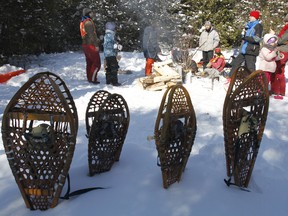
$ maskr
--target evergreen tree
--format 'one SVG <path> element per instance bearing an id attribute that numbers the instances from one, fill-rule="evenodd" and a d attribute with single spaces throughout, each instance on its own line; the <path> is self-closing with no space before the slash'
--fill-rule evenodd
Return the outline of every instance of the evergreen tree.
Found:
<path id="1" fill-rule="evenodd" d="M 234 12 L 233 10 L 235 6 L 236 2 L 235 0 L 205 0 L 201 1 L 191 0 L 181 0 L 181 12 L 186 16 L 182 25 L 184 31 L 190 31 L 190 34 L 194 35 L 193 40 L 193 47 L 196 47 L 200 44 L 198 44 L 200 33 L 199 31 L 205 22 L 206 21 L 210 21 L 214 27 L 219 33 L 221 42 L 221 46 L 226 47 L 233 45 L 237 39 L 236 38 L 235 29 L 238 28 L 233 25 L 234 21 Z"/>
<path id="2" fill-rule="evenodd" d="M 81 41 L 79 30 L 79 23 L 81 19 L 83 7 L 88 7 L 92 9 L 96 12 L 96 16 L 94 20 L 97 30 L 98 36 L 104 35 L 105 31 L 105 23 L 108 21 L 115 21 L 118 27 L 117 34 L 120 36 L 124 51 L 141 50 L 141 39 L 143 30 L 147 25 L 154 24 L 158 27 L 161 45 L 170 49 L 174 46 L 189 48 L 194 48 L 198 46 L 200 31 L 199 31 L 206 20 L 210 20 L 220 34 L 221 44 L 222 48 L 240 46 L 241 40 L 241 32 L 243 28 L 248 20 L 250 11 L 255 9 L 261 12 L 261 20 L 264 27 L 264 33 L 270 32 L 270 27 L 278 33 L 283 26 L 283 19 L 287 13 L 288 2 L 283 0 L 279 1 L 275 0 L 257 0 L 253 1 L 243 0 L 204 0 L 200 1 L 196 0 L 89 0 L 53 0 L 49 1 L 41 0 L 19 1 L 7 0 L 1 2 L 0 13 L 0 63 L 7 62 L 8 58 L 14 55 L 36 54 L 80 49 Z"/>

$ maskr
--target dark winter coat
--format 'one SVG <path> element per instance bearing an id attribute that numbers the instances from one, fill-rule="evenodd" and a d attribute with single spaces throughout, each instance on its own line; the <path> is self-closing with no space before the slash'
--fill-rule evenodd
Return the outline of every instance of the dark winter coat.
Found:
<path id="1" fill-rule="evenodd" d="M 158 38 L 156 28 L 152 26 L 149 26 L 144 29 L 143 40 L 143 50 L 145 58 L 150 58 L 155 59 L 157 58 L 157 54 L 161 51 L 158 44 Z"/>
<path id="2" fill-rule="evenodd" d="M 262 37 L 263 27 L 259 20 L 256 20 L 252 22 L 248 22 L 246 26 L 246 31 L 245 36 L 241 39 L 243 39 L 243 41 L 241 49 L 241 53 L 245 55 L 245 54 L 250 55 L 257 56 L 259 55 L 260 47 L 260 42 Z"/>

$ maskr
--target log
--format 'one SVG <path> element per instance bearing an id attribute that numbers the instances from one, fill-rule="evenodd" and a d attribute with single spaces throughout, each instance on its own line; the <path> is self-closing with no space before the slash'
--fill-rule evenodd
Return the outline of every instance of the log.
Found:
<path id="1" fill-rule="evenodd" d="M 166 88 L 166 86 L 164 82 L 160 82 L 158 83 L 157 83 L 150 85 L 145 88 L 145 90 L 150 90 L 154 91 L 157 90 L 161 90 L 165 88 Z"/>
<path id="2" fill-rule="evenodd" d="M 179 76 L 177 77 L 181 76 L 173 69 L 167 65 L 162 65 L 164 66 L 153 66 L 153 69 L 157 72 L 163 76 Z"/>

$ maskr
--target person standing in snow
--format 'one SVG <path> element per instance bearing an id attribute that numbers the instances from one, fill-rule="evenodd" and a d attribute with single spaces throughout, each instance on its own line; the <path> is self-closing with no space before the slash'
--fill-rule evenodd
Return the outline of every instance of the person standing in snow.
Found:
<path id="1" fill-rule="evenodd" d="M 259 54 L 260 46 L 260 42 L 262 37 L 263 27 L 260 21 L 259 22 L 260 12 L 256 10 L 254 10 L 250 12 L 249 17 L 249 21 L 246 25 L 245 28 L 242 33 L 242 43 L 239 54 L 238 55 L 232 62 L 232 67 L 229 76 L 231 77 L 233 74 L 237 69 L 237 68 L 241 66 L 243 62 L 245 62 L 245 66 L 252 72 L 254 72 L 256 68 L 256 59 Z"/>
<path id="2" fill-rule="evenodd" d="M 274 74 L 272 74 L 271 79 L 271 93 L 276 95 L 275 97 L 278 99 L 283 99 L 283 96 L 285 96 L 286 88 L 285 67 L 286 64 L 288 60 L 288 14 L 287 14 L 284 19 L 285 24 L 278 35 L 277 50 L 279 50 L 282 56 L 280 60 L 276 62 L 277 64 L 276 70 Z M 272 32 L 275 34 L 274 30 Z"/>
<path id="3" fill-rule="evenodd" d="M 275 73 L 276 67 L 276 61 L 280 60 L 281 56 L 281 54 L 280 52 L 276 50 L 277 42 L 277 36 L 273 34 L 265 34 L 264 37 L 263 42 L 263 46 L 260 51 L 259 58 L 259 69 L 264 71 L 266 75 L 268 82 L 270 85 L 270 80 L 271 74 Z"/>
<path id="4" fill-rule="evenodd" d="M 206 66 L 213 57 L 213 52 L 215 48 L 219 46 L 220 39 L 219 36 L 218 32 L 213 28 L 211 23 L 210 21 L 206 21 L 204 25 L 204 29 L 200 35 L 199 42 L 199 50 L 203 51 L 202 52 L 203 67 L 203 71 L 206 67 Z"/>
<path id="5" fill-rule="evenodd" d="M 118 44 L 115 36 L 116 26 L 114 22 L 107 22 L 105 26 L 106 30 L 105 31 L 104 42 L 103 47 L 104 51 L 104 55 L 106 63 L 106 84 L 111 84 L 114 86 L 118 86 L 122 85 L 118 82 L 118 71 L 119 67 L 117 57 L 117 51 L 123 50 L 122 49 L 122 45 Z"/>
<path id="6" fill-rule="evenodd" d="M 94 16 L 94 12 L 89 8 L 84 8 L 83 11 L 83 15 L 80 24 L 80 32 L 82 40 L 82 46 L 86 59 L 86 72 L 88 81 L 95 84 L 99 84 L 100 83 L 97 79 L 97 74 L 101 67 L 101 61 L 99 53 L 99 45 L 100 41 L 97 36 L 96 29 L 93 21 L 92 18 Z"/>
<path id="7" fill-rule="evenodd" d="M 149 76 L 152 75 L 152 66 L 155 61 L 158 57 L 157 54 L 161 52 L 161 51 L 158 44 L 158 38 L 157 31 L 155 27 L 156 26 L 150 25 L 152 26 L 147 26 L 144 30 L 143 38 L 143 42 L 142 46 L 143 46 L 144 57 L 146 58 L 145 75 L 145 76 Z"/>

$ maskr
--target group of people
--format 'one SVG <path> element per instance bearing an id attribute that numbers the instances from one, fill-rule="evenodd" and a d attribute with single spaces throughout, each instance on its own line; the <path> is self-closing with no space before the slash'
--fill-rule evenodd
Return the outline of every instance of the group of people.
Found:
<path id="1" fill-rule="evenodd" d="M 99 52 L 100 40 L 97 35 L 96 28 L 94 23 L 92 19 L 95 15 L 93 11 L 89 8 L 83 8 L 83 14 L 82 19 L 80 23 L 80 32 L 82 39 L 82 46 L 86 59 L 86 73 L 88 81 L 95 84 L 99 84 L 100 83 L 97 78 L 98 73 L 101 67 L 101 61 Z M 106 84 L 110 84 L 114 86 L 118 86 L 122 85 L 118 82 L 118 72 L 119 66 L 117 58 L 117 54 L 122 48 L 121 44 L 118 43 L 116 35 L 116 26 L 114 22 L 107 22 L 105 26 L 105 33 L 103 46 L 104 52 L 105 62 L 106 80 Z"/>
<path id="2" fill-rule="evenodd" d="M 258 55 L 260 60 L 258 69 L 265 71 L 266 76 L 268 80 L 270 89 L 270 94 L 275 94 L 275 99 L 283 99 L 286 90 L 285 65 L 288 60 L 288 13 L 284 19 L 284 26 L 277 36 L 273 30 L 264 35 L 262 48 L 260 44 L 262 40 L 263 28 L 260 19 L 260 11 L 254 10 L 249 13 L 249 21 L 246 25 L 242 33 L 242 42 L 239 54 L 233 60 L 231 64 L 231 69 L 228 78 L 232 76 L 239 66 L 244 65 L 252 72 L 256 70 L 256 62 Z M 96 29 L 92 19 L 94 15 L 93 10 L 84 7 L 83 12 L 82 20 L 80 24 L 80 31 L 82 39 L 82 45 L 86 58 L 86 68 L 87 78 L 89 82 L 96 84 L 100 83 L 96 78 L 101 66 L 101 62 L 99 52 L 99 47 L 100 41 L 97 35 Z M 211 77 L 217 75 L 222 72 L 225 65 L 225 59 L 220 48 L 220 38 L 216 29 L 214 29 L 210 21 L 206 21 L 202 32 L 199 39 L 199 48 L 202 52 L 203 70 Z M 117 41 L 115 33 L 116 31 L 116 26 L 114 22 L 107 22 L 105 28 L 105 33 L 103 46 L 104 50 L 106 78 L 106 84 L 111 84 L 115 86 L 121 85 L 118 81 L 118 71 L 119 67 L 117 57 L 117 52 L 123 48 Z M 157 54 L 161 52 L 158 43 L 157 31 L 154 25 L 150 25 L 145 28 L 143 36 L 143 47 L 144 57 L 146 58 L 145 75 L 149 77 L 152 73 L 152 66 L 157 58 Z"/>
<path id="3" fill-rule="evenodd" d="M 228 81 L 239 66 L 244 65 L 252 72 L 256 70 L 256 61 L 259 56 L 259 66 L 257 69 L 264 71 L 268 80 L 271 95 L 274 94 L 274 99 L 283 99 L 286 90 L 285 65 L 288 60 L 288 13 L 284 19 L 284 26 L 277 36 L 273 30 L 263 36 L 262 48 L 261 46 L 263 27 L 260 20 L 260 11 L 254 10 L 249 13 L 249 21 L 246 25 L 242 33 L 242 42 L 239 54 L 234 58 L 231 64 L 231 70 L 228 76 Z M 202 57 L 204 73 L 206 73 L 210 76 L 214 76 L 218 74 L 223 70 L 225 58 L 223 56 L 219 48 L 219 35 L 216 30 L 212 27 L 211 22 L 207 21 L 204 26 L 204 31 L 201 33 L 199 41 L 199 49 L 202 50 Z"/>

